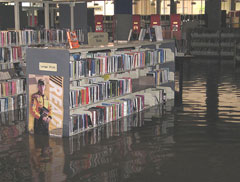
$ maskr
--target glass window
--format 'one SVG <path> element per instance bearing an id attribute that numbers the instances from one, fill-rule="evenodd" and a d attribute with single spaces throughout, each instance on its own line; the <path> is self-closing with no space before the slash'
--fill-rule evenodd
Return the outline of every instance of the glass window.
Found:
<path id="1" fill-rule="evenodd" d="M 231 0 L 221 0 L 221 10 L 227 10 L 225 11 L 229 12 L 231 8 Z"/>
<path id="2" fill-rule="evenodd" d="M 240 9 L 240 2 L 236 2 L 236 10 L 239 11 Z"/>
<path id="3" fill-rule="evenodd" d="M 87 5 L 88 8 L 94 8 L 94 14 L 97 15 L 113 15 L 114 13 L 114 6 L 113 1 L 94 1 L 92 2 L 88 2 Z"/>
<path id="4" fill-rule="evenodd" d="M 161 14 L 164 15 L 169 15 L 170 13 L 170 0 L 162 0 L 161 5 Z"/>

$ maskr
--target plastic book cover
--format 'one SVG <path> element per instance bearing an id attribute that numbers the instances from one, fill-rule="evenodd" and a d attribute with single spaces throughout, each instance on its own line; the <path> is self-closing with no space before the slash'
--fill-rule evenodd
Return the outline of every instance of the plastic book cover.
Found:
<path id="1" fill-rule="evenodd" d="M 80 47 L 77 36 L 75 31 L 69 31 L 68 33 L 67 31 L 67 36 L 70 48 L 71 49 L 75 49 Z"/>

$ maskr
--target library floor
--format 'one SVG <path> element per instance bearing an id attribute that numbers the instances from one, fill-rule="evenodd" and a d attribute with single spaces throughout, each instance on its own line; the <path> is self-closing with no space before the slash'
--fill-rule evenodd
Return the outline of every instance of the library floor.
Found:
<path id="1" fill-rule="evenodd" d="M 191 182 L 234 182 L 240 180 L 240 68 L 235 67 L 232 61 L 223 61 L 206 60 L 189 60 L 182 63 L 183 72 L 180 82 L 176 80 L 176 85 L 182 85 L 182 98 L 177 101 L 172 109 L 170 104 L 164 107 L 155 107 L 151 109 L 124 119 L 74 137 L 70 139 L 52 138 L 24 134 L 20 136 L 15 136 L 11 129 L 8 134 L 1 133 L 0 150 L 0 181 L 63 181 L 102 182 L 176 182 L 180 181 Z M 24 125 L 19 125 L 16 129 L 24 128 Z M 8 127 L 1 124 L 0 127 Z"/>

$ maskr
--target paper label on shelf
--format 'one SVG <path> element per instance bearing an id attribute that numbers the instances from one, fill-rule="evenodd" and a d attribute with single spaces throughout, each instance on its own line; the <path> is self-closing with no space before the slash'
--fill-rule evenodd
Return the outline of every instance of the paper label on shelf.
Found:
<path id="1" fill-rule="evenodd" d="M 46 63 L 40 62 L 39 65 L 39 70 L 42 71 L 48 71 L 57 72 L 57 64 L 55 63 Z"/>
<path id="2" fill-rule="evenodd" d="M 104 78 L 104 81 L 106 81 L 110 79 L 110 74 L 105 74 L 107 75 L 103 75 L 102 78 Z"/>
<path id="3" fill-rule="evenodd" d="M 104 32 L 89 32 L 88 35 L 88 44 L 91 46 L 105 45 L 108 44 L 108 33 Z"/>

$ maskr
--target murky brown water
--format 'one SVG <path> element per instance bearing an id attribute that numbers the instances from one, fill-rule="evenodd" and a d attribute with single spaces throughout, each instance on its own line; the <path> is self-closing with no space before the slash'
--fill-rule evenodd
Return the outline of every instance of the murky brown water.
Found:
<path id="1" fill-rule="evenodd" d="M 193 61 L 187 61 L 183 63 L 182 87 L 182 100 L 178 100 L 174 109 L 170 103 L 165 107 L 155 107 L 146 111 L 90 131 L 69 139 L 53 138 L 34 136 L 22 133 L 25 128 L 24 122 L 8 122 L 1 119 L 0 130 L 0 181 L 64 181 L 103 182 L 156 182 L 176 182 L 180 181 L 193 182 L 222 182 L 239 181 L 240 177 L 240 68 L 235 67 L 232 61 L 197 60 Z"/>

